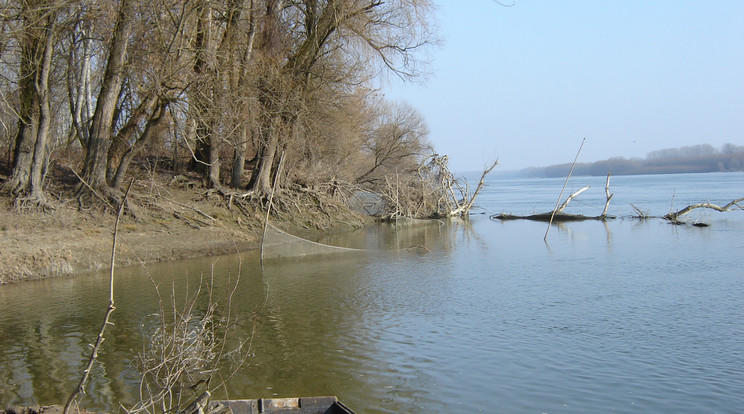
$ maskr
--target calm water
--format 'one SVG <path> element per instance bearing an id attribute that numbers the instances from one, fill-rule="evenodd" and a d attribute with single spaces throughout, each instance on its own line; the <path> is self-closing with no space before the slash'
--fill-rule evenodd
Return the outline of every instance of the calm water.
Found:
<path id="1" fill-rule="evenodd" d="M 481 208 L 469 223 L 381 226 L 362 232 L 325 238 L 324 243 L 379 251 L 270 262 L 261 270 L 255 254 L 150 266 L 152 277 L 167 288 L 174 280 L 182 293 L 185 279 L 194 280 L 214 266 L 219 288 L 241 275 L 235 310 L 241 316 L 241 336 L 247 337 L 255 327 L 251 358 L 228 386 L 229 398 L 249 398 L 278 396 L 337 395 L 359 413 L 488 412 L 542 413 L 617 412 L 740 413 L 744 405 L 744 211 L 721 213 L 704 210 L 689 219 L 710 223 L 711 227 L 673 226 L 659 220 L 638 221 L 627 218 L 606 222 L 573 223 L 552 228 L 547 243 L 543 242 L 544 223 L 491 221 L 486 214 L 502 212 L 524 214 L 551 210 L 563 183 L 559 180 L 493 180 L 479 199 Z M 85 275 L 0 288 L 0 405 L 58 403 L 74 388 L 107 301 L 107 275 Z M 150 279 L 142 268 L 118 272 L 116 312 L 85 404 L 94 409 L 115 410 L 119 401 L 133 401 L 139 376 L 129 364 L 133 351 L 143 346 L 138 322 L 158 308 Z M 744 195 L 744 174 L 613 177 L 611 213 L 621 217 L 634 213 L 628 203 L 657 216 L 702 200 L 722 204 Z M 593 186 L 569 205 L 570 212 L 598 215 L 604 206 L 604 178 L 573 178 L 565 195 L 585 185 Z"/>

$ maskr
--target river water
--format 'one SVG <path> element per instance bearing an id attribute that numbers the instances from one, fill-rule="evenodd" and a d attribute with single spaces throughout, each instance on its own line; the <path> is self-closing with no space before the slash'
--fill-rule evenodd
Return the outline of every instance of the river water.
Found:
<path id="1" fill-rule="evenodd" d="M 121 270 L 117 276 L 117 306 L 84 405 L 95 410 L 116 410 L 118 401 L 135 401 L 139 374 L 130 362 L 143 343 L 140 323 L 159 308 L 151 277 L 166 293 L 174 283 L 179 297 L 203 275 L 213 275 L 219 292 L 240 276 L 232 311 L 239 319 L 236 336 L 252 339 L 249 359 L 218 397 L 244 398 L 336 395 L 359 413 L 490 412 L 537 413 L 616 412 L 739 413 L 744 404 L 744 210 L 724 213 L 699 209 L 687 220 L 708 223 L 710 227 L 673 226 L 660 219 L 634 220 L 629 202 L 655 216 L 704 200 L 718 205 L 744 196 L 744 173 L 612 177 L 610 213 L 619 218 L 605 223 L 592 221 L 553 226 L 545 243 L 546 224 L 526 221 L 499 222 L 487 217 L 498 212 L 525 214 L 552 210 L 563 182 L 556 179 L 490 179 L 469 222 L 381 225 L 363 231 L 323 238 L 319 242 L 366 251 L 342 251 L 322 256 L 268 261 L 261 266 L 256 252 Z M 76 384 L 108 301 L 107 274 L 93 274 L 0 287 L 0 405 L 62 403 Z M 572 179 L 564 196 L 587 184 L 592 186 L 568 205 L 567 212 L 599 215 L 605 203 L 604 177 L 579 177 Z"/>

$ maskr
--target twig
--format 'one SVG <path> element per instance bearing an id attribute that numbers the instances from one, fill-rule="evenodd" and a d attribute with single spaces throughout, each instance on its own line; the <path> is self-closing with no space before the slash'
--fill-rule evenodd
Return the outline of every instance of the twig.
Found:
<path id="1" fill-rule="evenodd" d="M 554 209 L 551 215 L 551 218 L 544 237 L 544 241 L 547 241 L 547 237 L 551 226 L 553 221 L 554 216 L 560 202 L 560 200 L 570 178 L 573 170 L 575 166 L 582 148 L 585 142 L 586 138 L 583 138 L 582 142 L 578 151 L 577 152 L 575 159 L 571 167 L 567 177 L 564 183 L 564 185 L 560 193 Z"/>
<path id="2" fill-rule="evenodd" d="M 83 372 L 83 375 L 77 387 L 70 395 L 65 405 L 63 413 L 68 414 L 70 407 L 75 399 L 80 393 L 84 393 L 84 389 L 87 382 L 93 365 L 98 356 L 98 352 L 104 339 L 104 333 L 107 325 L 114 325 L 109 320 L 111 314 L 115 309 L 114 290 L 115 261 L 117 240 L 118 228 L 120 220 L 128 195 L 133 183 L 134 179 L 131 179 L 123 198 L 122 202 L 119 207 L 114 227 L 110 265 L 109 296 L 109 304 L 95 344 L 92 351 L 86 367 Z"/>
<path id="3" fill-rule="evenodd" d="M 199 210 L 192 206 L 187 205 L 171 199 L 167 197 L 160 195 L 160 197 L 161 197 L 167 201 L 185 208 L 188 208 L 213 221 L 217 220 L 213 217 Z"/>
<path id="4" fill-rule="evenodd" d="M 81 177 L 77 173 L 73 168 L 70 168 L 70 170 L 79 180 L 86 187 L 95 195 L 99 198 L 113 210 L 114 208 L 107 198 L 106 198 L 97 191 Z M 124 203 L 122 200 L 122 204 Z"/>
<path id="5" fill-rule="evenodd" d="M 630 203 L 631 207 L 633 208 L 637 215 L 636 218 L 641 219 L 639 220 L 644 220 L 648 218 L 648 212 L 645 212 L 645 213 L 632 203 Z"/>
<path id="6" fill-rule="evenodd" d="M 264 245 L 268 222 L 269 217 L 273 201 L 274 194 L 277 186 L 279 176 L 280 176 L 283 163 L 284 159 L 284 152 L 282 152 L 274 179 L 274 182 L 272 186 L 272 190 L 269 197 L 269 201 L 265 218 L 262 236 L 260 248 L 260 258 L 261 264 L 263 264 L 264 252 Z"/>

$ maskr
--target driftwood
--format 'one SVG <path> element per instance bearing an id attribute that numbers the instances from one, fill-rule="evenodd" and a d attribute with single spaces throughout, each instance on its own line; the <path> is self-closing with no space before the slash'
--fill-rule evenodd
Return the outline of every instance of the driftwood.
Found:
<path id="1" fill-rule="evenodd" d="M 477 196 L 483 187 L 485 178 L 499 163 L 497 158 L 488 168 L 484 168 L 478 184 L 472 195 L 471 196 L 467 190 L 460 192 L 464 197 L 460 202 L 454 195 L 451 185 L 449 189 L 453 196 L 453 198 L 458 206 L 446 214 L 448 216 L 454 216 L 467 217 L 475 201 Z"/>
<path id="2" fill-rule="evenodd" d="M 721 212 L 725 212 L 734 210 L 736 208 L 744 210 L 744 208 L 738 204 L 744 201 L 744 198 L 740 198 L 734 200 L 723 206 L 719 206 L 714 204 L 705 202 L 703 203 L 698 203 L 690 205 L 676 212 L 672 212 L 662 217 L 667 220 L 673 222 L 678 222 L 679 217 L 684 215 L 690 212 L 695 209 L 701 208 L 705 208 L 715 210 Z"/>
<path id="3" fill-rule="evenodd" d="M 602 216 L 606 216 L 609 206 L 611 200 L 614 195 L 610 193 L 609 189 L 611 173 L 607 174 L 605 190 L 606 197 L 606 201 L 602 214 Z"/>
<path id="4" fill-rule="evenodd" d="M 605 190 L 607 195 L 607 201 L 602 215 L 596 216 L 587 216 L 579 214 L 572 214 L 564 213 L 563 211 L 571 201 L 580 194 L 590 188 L 589 186 L 584 187 L 573 193 L 567 198 L 565 202 L 556 208 L 556 210 L 550 212 L 527 215 L 517 215 L 502 213 L 490 216 L 491 219 L 496 219 L 504 221 L 513 220 L 530 220 L 550 223 L 555 222 L 585 221 L 590 220 L 597 220 L 602 221 L 615 218 L 616 217 L 605 215 L 612 195 L 609 192 L 609 174 Z"/>
<path id="5" fill-rule="evenodd" d="M 616 218 L 613 216 L 588 216 L 577 214 L 571 214 L 560 212 L 547 212 L 545 213 L 541 213 L 529 215 L 511 215 L 513 214 L 502 213 L 490 216 L 491 219 L 496 219 L 504 221 L 513 220 L 528 220 L 544 222 L 551 222 L 551 215 L 552 217 L 552 222 L 561 222 L 582 221 L 595 220 L 602 221 Z"/>
<path id="6" fill-rule="evenodd" d="M 632 203 L 630 203 L 631 207 L 633 208 L 636 213 L 636 215 L 630 217 L 641 220 L 645 220 L 651 217 L 646 210 L 646 212 L 643 211 Z"/>
<path id="7" fill-rule="evenodd" d="M 384 200 L 385 208 L 382 215 L 382 220 L 393 220 L 399 218 L 430 218 L 453 217 L 467 218 L 479 193 L 485 185 L 485 178 L 498 164 L 498 159 L 485 166 L 475 191 L 471 193 L 467 181 L 463 179 L 457 179 L 447 166 L 448 157 L 444 155 L 433 154 L 419 165 L 417 172 L 418 177 L 408 174 L 397 174 L 384 177 L 385 188 L 379 190 L 380 199 Z"/>
<path id="8" fill-rule="evenodd" d="M 617 218 L 614 216 L 609 216 L 605 214 L 607 209 L 606 205 L 603 214 L 598 216 L 589 216 L 573 214 L 568 214 L 561 211 L 534 214 L 530 215 L 517 215 L 502 213 L 490 216 L 491 219 L 496 219 L 504 221 L 513 220 L 528 220 L 546 222 L 550 222 L 553 215 L 552 222 L 565 222 L 594 220 L 603 221 Z M 663 216 L 652 216 L 631 203 L 632 207 L 637 214 L 629 217 L 636 219 L 643 220 L 654 218 L 661 218 L 675 224 L 688 224 L 678 219 L 682 216 L 696 209 L 703 208 L 710 209 L 721 212 L 732 211 L 736 209 L 744 210 L 740 203 L 744 202 L 744 198 L 740 198 L 721 206 L 707 202 L 692 204 L 676 212 L 673 212 Z M 696 222 L 691 225 L 698 227 L 709 227 L 707 223 Z M 612 195 L 606 187 L 607 204 L 612 197 Z"/>
<path id="9" fill-rule="evenodd" d="M 205 391 L 186 408 L 178 414 L 207 414 L 210 412 L 207 408 L 211 397 L 211 393 L 209 391 Z"/>
<path id="10" fill-rule="evenodd" d="M 571 194 L 561 206 L 556 210 L 555 209 L 556 214 L 559 213 L 563 212 L 563 210 L 567 207 L 571 200 L 572 200 L 580 194 L 590 188 L 590 186 L 586 186 Z"/>

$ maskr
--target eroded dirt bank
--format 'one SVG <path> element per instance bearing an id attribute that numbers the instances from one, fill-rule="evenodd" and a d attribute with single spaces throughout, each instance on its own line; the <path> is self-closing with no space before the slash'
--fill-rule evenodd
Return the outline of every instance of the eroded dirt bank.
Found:
<path id="1" fill-rule="evenodd" d="M 173 260 L 201 256 L 240 252 L 258 248 L 265 211 L 259 202 L 239 202 L 215 191 L 209 191 L 186 177 L 169 175 L 154 179 L 150 177 L 135 180 L 130 197 L 135 215 L 125 213 L 120 224 L 116 264 L 123 265 Z M 66 275 L 109 267 L 111 243 L 115 214 L 98 207 L 80 208 L 73 195 L 74 181 L 69 184 L 50 188 L 55 209 L 50 212 L 19 210 L 7 195 L 0 196 L 0 285 L 14 282 Z M 339 210 L 332 211 L 327 203 L 320 212 L 315 203 L 298 199 L 285 211 L 278 209 L 273 221 L 289 231 L 305 235 L 321 231 L 341 231 L 365 222 L 364 218 Z"/>

